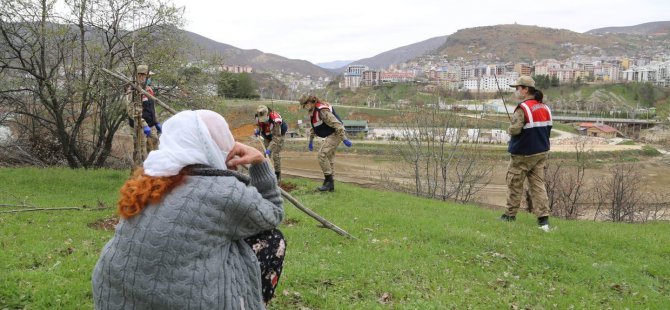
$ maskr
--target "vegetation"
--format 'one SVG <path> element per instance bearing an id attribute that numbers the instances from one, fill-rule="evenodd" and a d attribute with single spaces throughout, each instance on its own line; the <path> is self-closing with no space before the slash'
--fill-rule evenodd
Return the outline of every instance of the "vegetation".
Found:
<path id="1" fill-rule="evenodd" d="M 233 73 L 224 71 L 220 73 L 217 82 L 217 94 L 221 97 L 232 98 L 255 99 L 259 98 L 260 96 L 257 92 L 257 86 L 248 73 Z"/>
<path id="2" fill-rule="evenodd" d="M 0 17 L 0 76 L 3 82 L 0 86 L 0 110 L 13 113 L 15 117 L 5 121 L 15 128 L 17 139 L 13 149 L 27 150 L 32 162 L 41 162 L 45 164 L 66 164 L 73 168 L 103 167 L 111 152 L 114 134 L 127 119 L 124 102 L 120 98 L 127 85 L 108 76 L 100 69 L 119 70 L 132 77 L 140 63 L 148 64 L 152 70 L 163 68 L 168 72 L 174 63 L 166 63 L 176 59 L 180 47 L 172 30 L 181 24 L 181 11 L 174 6 L 155 0 L 147 0 L 136 6 L 131 0 L 112 0 L 105 2 L 78 0 L 68 2 L 59 10 L 51 1 L 3 1 Z M 169 44 L 158 44 L 159 40 L 174 41 Z"/>
<path id="3" fill-rule="evenodd" d="M 558 111 L 570 111 L 570 113 L 598 115 L 605 117 L 639 118 L 643 119 L 656 117 L 664 118 L 670 115 L 670 90 L 647 83 L 622 83 L 618 84 L 605 84 L 561 85 L 560 87 L 543 90 L 550 104 Z"/>
<path id="4" fill-rule="evenodd" d="M 554 231 L 545 233 L 537 229 L 534 217 L 521 213 L 515 223 L 497 221 L 500 212 L 462 205 L 339 184 L 336 192 L 327 194 L 314 192 L 316 183 L 300 179 L 289 179 L 296 187 L 292 194 L 306 205 L 355 236 L 358 240 L 348 240 L 330 231 L 318 228 L 315 221 L 288 204 L 285 205 L 287 216 L 281 228 L 288 241 L 284 272 L 270 309 L 340 309 L 525 308 L 642 308 L 659 309 L 666 307 L 670 284 L 670 270 L 666 268 L 670 238 L 667 223 L 625 224 L 553 220 Z M 0 169 L 5 201 L 8 193 L 42 207 L 106 205 L 110 208 L 75 211 L 50 211 L 0 214 L 0 261 L 0 308 L 73 309 L 92 307 L 90 277 L 100 251 L 113 232 L 100 230 L 88 225 L 112 217 L 117 191 L 129 171 L 48 169 Z"/>

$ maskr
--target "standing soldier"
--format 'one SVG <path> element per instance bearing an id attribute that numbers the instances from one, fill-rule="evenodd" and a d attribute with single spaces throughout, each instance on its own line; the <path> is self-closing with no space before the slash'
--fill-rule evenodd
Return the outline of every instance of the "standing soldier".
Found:
<path id="1" fill-rule="evenodd" d="M 501 220 L 508 221 L 514 221 L 520 205 L 525 180 L 528 179 L 530 198 L 530 203 L 534 212 L 537 216 L 539 228 L 545 231 L 549 231 L 549 214 L 548 199 L 544 179 L 545 167 L 550 147 L 549 139 L 552 126 L 551 112 L 548 106 L 542 102 L 543 98 L 543 93 L 535 88 L 535 81 L 529 76 L 522 76 L 511 86 L 516 89 L 515 96 L 522 101 L 516 108 L 508 131 L 511 136 L 508 149 L 511 156 L 507 174 L 508 195 L 507 200 L 507 211 L 501 216 Z"/>
<path id="2" fill-rule="evenodd" d="M 283 147 L 285 134 L 288 129 L 288 125 L 282 119 L 279 113 L 270 109 L 264 105 L 259 105 L 256 111 L 255 117 L 258 127 L 255 131 L 255 136 L 258 137 L 259 135 L 263 137 L 263 143 L 266 149 L 265 151 L 266 155 L 270 156 L 273 162 L 275 174 L 279 182 L 281 175 L 281 158 L 280 154 Z"/>
<path id="3" fill-rule="evenodd" d="M 162 128 L 156 115 L 154 100 L 143 94 L 137 94 L 141 96 L 142 108 L 140 109 L 138 104 L 133 99 L 132 87 L 128 86 L 125 97 L 126 105 L 126 110 L 128 115 L 130 128 L 134 128 L 135 123 L 140 123 L 143 132 L 139 134 L 139 128 L 133 135 L 135 147 L 134 149 L 133 158 L 136 165 L 140 164 L 146 157 L 148 153 L 158 148 L 158 134 L 162 133 Z M 153 96 L 154 94 L 153 90 L 150 85 L 151 81 L 149 77 L 152 73 L 148 69 L 148 65 L 138 65 L 137 70 L 136 83 L 142 87 Z"/>
<path id="4" fill-rule="evenodd" d="M 320 101 L 316 96 L 306 96 L 300 99 L 301 108 L 308 110 L 309 114 L 311 127 L 308 147 L 311 152 L 313 149 L 313 140 L 316 135 L 325 139 L 318 153 L 318 158 L 324 177 L 323 185 L 317 188 L 320 191 L 334 191 L 334 159 L 337 146 L 342 142 L 348 147 L 352 146 L 351 141 L 347 138 L 344 126 L 331 105 Z"/>

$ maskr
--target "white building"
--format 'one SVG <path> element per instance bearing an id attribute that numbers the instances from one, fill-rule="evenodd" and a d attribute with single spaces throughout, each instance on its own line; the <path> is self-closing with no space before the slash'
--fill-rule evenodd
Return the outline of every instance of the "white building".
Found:
<path id="1" fill-rule="evenodd" d="M 349 65 L 344 73 L 344 88 L 358 88 L 361 84 L 363 76 L 363 72 L 368 71 L 370 67 L 363 65 Z"/>
<path id="2" fill-rule="evenodd" d="M 486 76 L 479 78 L 467 79 L 463 81 L 463 88 L 471 91 L 480 92 L 496 92 L 500 91 L 505 92 L 510 92 L 514 90 L 508 86 L 514 83 L 518 78 L 518 72 L 510 72 L 503 76 Z"/>

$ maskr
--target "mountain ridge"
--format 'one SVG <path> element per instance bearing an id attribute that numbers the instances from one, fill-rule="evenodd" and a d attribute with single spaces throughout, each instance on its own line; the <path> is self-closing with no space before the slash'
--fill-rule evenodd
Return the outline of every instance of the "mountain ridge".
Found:
<path id="1" fill-rule="evenodd" d="M 384 52 L 383 52 L 371 57 L 353 61 L 348 65 L 355 64 L 365 65 L 373 69 L 382 69 L 392 65 L 402 63 L 406 61 L 425 54 L 438 47 L 447 39 L 448 35 L 430 38 L 416 43 L 403 46 Z M 336 72 L 342 72 L 347 68 L 344 66 L 333 70 Z"/>
<path id="2" fill-rule="evenodd" d="M 223 62 L 227 65 L 248 65 L 259 71 L 282 71 L 288 73 L 294 72 L 315 77 L 327 77 L 332 76 L 331 72 L 308 61 L 297 59 L 290 59 L 276 54 L 263 52 L 257 49 L 241 49 L 228 44 L 219 42 L 190 31 L 182 30 L 187 39 L 194 43 L 195 46 L 203 48 L 208 53 L 216 54 L 223 57 Z M 191 54 L 191 58 L 196 57 Z"/>
<path id="3" fill-rule="evenodd" d="M 608 27 L 593 29 L 584 33 L 591 34 L 604 34 L 608 33 L 631 34 L 653 35 L 658 34 L 666 34 L 670 32 L 670 21 L 658 21 L 654 22 L 650 22 L 636 25 L 629 26 Z"/>
<path id="4" fill-rule="evenodd" d="M 580 33 L 568 30 L 517 24 L 506 24 L 502 25 L 485 26 L 462 29 L 449 36 L 445 44 L 438 48 L 436 55 L 445 56 L 449 59 L 495 61 L 530 62 L 541 59 L 567 59 L 577 55 L 588 56 L 631 56 L 652 54 L 666 43 L 669 38 L 649 38 L 648 36 L 621 34 L 592 34 Z"/>

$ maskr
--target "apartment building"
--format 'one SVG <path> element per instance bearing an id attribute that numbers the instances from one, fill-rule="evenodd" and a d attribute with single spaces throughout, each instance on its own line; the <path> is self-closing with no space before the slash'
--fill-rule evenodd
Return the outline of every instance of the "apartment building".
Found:
<path id="1" fill-rule="evenodd" d="M 380 79 L 382 83 L 398 82 L 404 82 L 413 81 L 415 77 L 415 74 L 411 72 L 381 72 L 380 77 Z"/>
<path id="2" fill-rule="evenodd" d="M 381 79 L 379 74 L 382 72 L 372 70 L 367 70 L 362 72 L 362 76 L 361 81 L 362 85 L 370 86 L 379 84 Z"/>
<path id="3" fill-rule="evenodd" d="M 349 65 L 344 73 L 344 88 L 357 88 L 360 86 L 363 79 L 363 72 L 368 71 L 370 67 L 363 65 Z"/>
<path id="4" fill-rule="evenodd" d="M 482 78 L 468 79 L 463 81 L 463 88 L 470 91 L 481 92 L 496 92 L 500 91 L 507 92 L 513 91 L 514 90 L 508 86 L 514 83 L 518 79 L 519 75 L 517 72 L 511 72 L 502 76 L 493 76 L 489 75 L 481 77 Z"/>
<path id="5" fill-rule="evenodd" d="M 515 66 L 514 67 L 513 71 L 518 73 L 521 75 L 531 75 L 531 69 L 532 69 L 530 65 L 526 63 L 517 63 L 513 65 Z"/>

